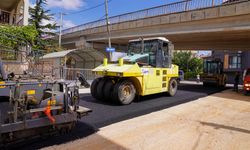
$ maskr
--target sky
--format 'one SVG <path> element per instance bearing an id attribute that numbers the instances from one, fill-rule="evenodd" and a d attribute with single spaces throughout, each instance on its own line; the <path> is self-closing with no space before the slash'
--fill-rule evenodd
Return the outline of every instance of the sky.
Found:
<path id="1" fill-rule="evenodd" d="M 55 15 L 55 20 L 58 24 L 59 22 L 59 13 L 62 12 L 66 14 L 63 18 L 63 29 L 66 29 L 75 26 L 98 20 L 102 18 L 103 20 L 105 13 L 105 9 L 104 5 L 101 6 L 97 8 L 79 13 L 74 13 L 91 8 L 100 4 L 104 3 L 105 0 L 47 0 L 47 4 L 46 9 L 52 10 L 51 11 L 51 13 Z M 162 5 L 179 1 L 183 1 L 181 0 L 109 0 L 109 16 L 113 16 L 126 13 L 135 11 L 156 6 Z M 30 0 L 31 7 L 33 4 L 34 6 L 35 0 Z"/>

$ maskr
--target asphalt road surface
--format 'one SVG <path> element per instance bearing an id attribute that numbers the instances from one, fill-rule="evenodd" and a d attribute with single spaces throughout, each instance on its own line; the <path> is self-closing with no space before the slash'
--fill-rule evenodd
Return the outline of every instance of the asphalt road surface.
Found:
<path id="1" fill-rule="evenodd" d="M 204 87 L 201 85 L 196 85 L 180 84 L 178 92 L 175 97 L 169 97 L 163 94 L 158 94 L 144 97 L 137 101 L 129 105 L 123 106 L 114 105 L 109 103 L 104 103 L 96 100 L 92 98 L 90 94 L 85 94 L 81 95 L 81 100 L 80 104 L 85 107 L 88 107 L 94 111 L 87 116 L 82 118 L 77 124 L 74 130 L 69 134 L 36 139 L 24 145 L 20 148 L 17 149 L 37 149 L 45 147 L 72 141 L 81 138 L 83 138 L 94 133 L 98 131 L 98 127 L 99 128 L 106 126 L 110 124 L 135 117 L 153 112 L 191 101 L 196 100 L 199 98 L 204 97 L 208 95 L 222 91 L 225 89 L 220 89 L 213 87 Z"/>

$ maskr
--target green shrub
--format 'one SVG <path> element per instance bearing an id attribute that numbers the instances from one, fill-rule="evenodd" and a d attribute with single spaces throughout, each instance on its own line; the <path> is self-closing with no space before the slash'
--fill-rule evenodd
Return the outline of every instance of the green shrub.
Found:
<path id="1" fill-rule="evenodd" d="M 186 72 L 184 75 L 185 80 L 191 79 L 195 79 L 197 76 L 198 75 L 194 72 Z"/>

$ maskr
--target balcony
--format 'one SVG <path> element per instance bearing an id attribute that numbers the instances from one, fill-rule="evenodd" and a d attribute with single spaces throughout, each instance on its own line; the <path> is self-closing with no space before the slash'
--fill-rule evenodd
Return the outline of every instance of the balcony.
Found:
<path id="1" fill-rule="evenodd" d="M 28 23 L 28 14 L 29 0 L 0 0 L 0 24 L 20 25 L 27 25 Z"/>
<path id="2" fill-rule="evenodd" d="M 10 13 L 9 12 L 1 11 L 0 9 L 0 24 L 10 24 Z"/>
<path id="3" fill-rule="evenodd" d="M 21 0 L 1 0 L 0 3 L 0 9 L 2 10 L 9 11 L 9 12 L 13 10 L 14 8 L 15 10 L 15 7 L 19 4 Z"/>

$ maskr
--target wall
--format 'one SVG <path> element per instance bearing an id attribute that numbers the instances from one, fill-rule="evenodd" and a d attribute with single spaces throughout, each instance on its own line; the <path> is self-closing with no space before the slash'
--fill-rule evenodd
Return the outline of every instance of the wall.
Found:
<path id="1" fill-rule="evenodd" d="M 246 52 L 243 52 L 242 58 L 243 64 L 242 65 L 243 69 L 245 69 L 250 68 L 250 51 Z"/>
<path id="2" fill-rule="evenodd" d="M 28 63 L 12 62 L 3 62 L 4 66 L 4 69 L 6 72 L 8 74 L 12 72 L 14 72 L 16 74 L 23 74 L 23 71 L 28 70 L 29 66 Z"/>

